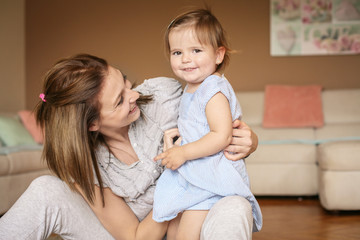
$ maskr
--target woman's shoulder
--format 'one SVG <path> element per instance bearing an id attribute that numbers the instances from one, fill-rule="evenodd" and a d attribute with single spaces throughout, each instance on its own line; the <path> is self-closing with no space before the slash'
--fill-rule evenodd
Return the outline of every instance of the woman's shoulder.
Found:
<path id="1" fill-rule="evenodd" d="M 178 109 L 182 92 L 182 85 L 176 80 L 172 78 L 164 77 L 158 77 L 154 78 L 146 79 L 142 84 L 138 86 L 134 89 L 142 94 L 147 95 L 152 95 L 152 101 L 146 104 L 141 106 L 141 109 L 145 118 L 158 125 L 161 130 L 165 130 L 176 126 L 178 114 Z"/>
<path id="2" fill-rule="evenodd" d="M 177 94 L 181 95 L 182 91 L 182 86 L 178 81 L 173 78 L 165 77 L 154 77 L 156 78 L 151 78 L 144 80 L 145 81 L 134 89 L 134 90 L 138 91 L 143 94 L 146 95 L 157 95 L 159 94 L 163 96 L 164 95 L 168 95 Z"/>

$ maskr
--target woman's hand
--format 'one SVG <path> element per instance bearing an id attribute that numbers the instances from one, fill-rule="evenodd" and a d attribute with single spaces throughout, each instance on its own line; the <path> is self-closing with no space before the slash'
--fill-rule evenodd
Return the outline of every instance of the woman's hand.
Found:
<path id="1" fill-rule="evenodd" d="M 164 133 L 163 142 L 164 140 L 163 152 L 155 157 L 154 161 L 162 160 L 161 163 L 164 166 L 170 169 L 174 170 L 181 166 L 186 160 L 183 155 L 183 151 L 179 148 L 181 141 L 180 132 L 179 134 L 178 128 L 173 128 L 165 131 Z"/>
<path id="2" fill-rule="evenodd" d="M 257 136 L 246 123 L 239 120 L 235 120 L 233 123 L 233 135 L 232 140 L 229 146 L 224 149 L 224 153 L 226 157 L 230 160 L 236 161 L 248 156 L 249 155 L 256 150 L 256 149 L 258 145 L 258 138 Z"/>
<path id="3" fill-rule="evenodd" d="M 173 129 L 169 129 L 164 132 L 164 136 L 163 139 L 164 143 L 163 150 L 164 152 L 171 148 L 175 145 L 179 146 L 181 142 L 181 139 L 180 134 L 178 130 L 178 128 L 171 128 Z M 174 141 L 175 139 L 175 143 Z"/>

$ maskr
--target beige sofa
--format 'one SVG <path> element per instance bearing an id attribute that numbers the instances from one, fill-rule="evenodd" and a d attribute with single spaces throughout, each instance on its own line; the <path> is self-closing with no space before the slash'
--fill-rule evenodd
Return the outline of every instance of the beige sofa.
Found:
<path id="1" fill-rule="evenodd" d="M 4 112 L 0 112 L 0 215 L 6 212 L 13 204 L 16 200 L 25 190 L 33 179 L 41 175 L 50 173 L 48 172 L 46 164 L 41 160 L 42 146 L 34 140 L 31 129 L 28 128 L 35 119 L 25 117 L 29 111 L 22 111 L 18 113 Z M 22 120 L 26 121 L 25 125 Z"/>
<path id="2" fill-rule="evenodd" d="M 301 128 L 267 129 L 262 127 L 262 121 L 264 109 L 264 92 L 238 92 L 237 95 L 243 110 L 244 119 L 259 136 L 260 144 L 257 151 L 246 160 L 251 183 L 252 191 L 258 196 L 306 196 L 319 195 L 321 203 L 328 210 L 360 210 L 360 189 L 358 185 L 360 179 L 360 89 L 350 89 L 348 90 L 325 90 L 322 94 L 323 108 L 325 123 L 324 127 L 316 129 L 312 128 Z M 24 147 L 0 147 L 0 214 L 4 213 L 16 200 L 35 177 L 49 173 L 45 164 L 40 161 L 42 147 L 38 145 Z"/>
<path id="3" fill-rule="evenodd" d="M 0 214 L 5 213 L 13 204 L 16 200 L 25 190 L 33 179 L 44 174 L 49 174 L 46 164 L 41 160 L 42 148 L 41 146 L 24 146 L 22 147 L 1 147 L 0 150 Z"/>
<path id="4" fill-rule="evenodd" d="M 244 116 L 243 120 L 249 124 L 258 135 L 260 144 L 256 152 L 251 155 L 246 161 L 252 189 L 255 195 L 260 196 L 304 196 L 319 195 L 322 206 L 329 210 L 360 210 L 360 189 L 357 185 L 360 181 L 360 89 L 348 89 L 344 90 L 323 90 L 322 95 L 324 126 L 320 128 L 263 128 L 262 124 L 264 108 L 264 92 L 238 92 L 237 96 L 242 107 Z"/>

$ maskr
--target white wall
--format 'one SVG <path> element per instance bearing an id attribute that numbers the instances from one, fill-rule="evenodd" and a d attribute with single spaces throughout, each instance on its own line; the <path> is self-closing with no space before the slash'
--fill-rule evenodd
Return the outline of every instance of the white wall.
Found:
<path id="1" fill-rule="evenodd" d="M 8 111 L 14 112 L 25 108 L 25 83 L 26 85 L 25 76 L 25 0 L 0 0 L 0 112 Z"/>

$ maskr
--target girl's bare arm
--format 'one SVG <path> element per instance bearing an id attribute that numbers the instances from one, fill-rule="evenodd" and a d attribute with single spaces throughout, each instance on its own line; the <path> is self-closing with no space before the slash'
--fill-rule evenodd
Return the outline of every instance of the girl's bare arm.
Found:
<path id="1" fill-rule="evenodd" d="M 213 96 L 207 104 L 206 109 L 206 116 L 210 128 L 210 132 L 197 141 L 180 146 L 175 146 L 156 156 L 154 160 L 162 159 L 162 164 L 168 168 L 176 169 L 182 165 L 186 161 L 208 156 L 216 153 L 222 150 L 230 144 L 232 139 L 232 118 L 228 100 L 223 94 L 219 92 Z"/>
<path id="2" fill-rule="evenodd" d="M 229 103 L 227 98 L 223 94 L 219 92 L 212 97 L 206 106 L 206 115 L 210 130 L 210 132 L 197 141 L 187 144 L 182 146 L 185 156 L 186 160 L 190 160 L 211 155 L 216 153 L 222 150 L 231 143 L 232 135 L 232 118 Z"/>

